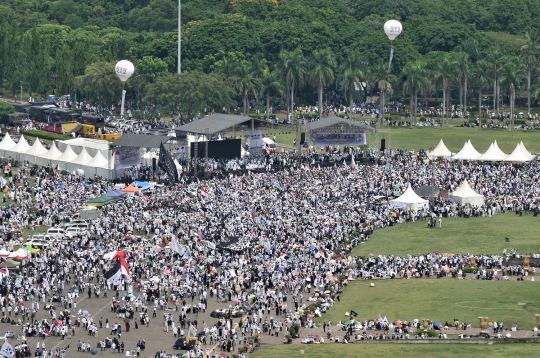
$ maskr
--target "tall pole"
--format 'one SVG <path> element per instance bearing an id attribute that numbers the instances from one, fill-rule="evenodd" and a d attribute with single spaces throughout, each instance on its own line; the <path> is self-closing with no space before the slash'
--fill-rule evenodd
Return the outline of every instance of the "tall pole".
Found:
<path id="1" fill-rule="evenodd" d="M 177 64 L 177 70 L 180 75 L 181 71 L 181 0 L 178 0 L 178 47 L 177 52 L 178 50 L 177 57 L 178 57 Z"/>

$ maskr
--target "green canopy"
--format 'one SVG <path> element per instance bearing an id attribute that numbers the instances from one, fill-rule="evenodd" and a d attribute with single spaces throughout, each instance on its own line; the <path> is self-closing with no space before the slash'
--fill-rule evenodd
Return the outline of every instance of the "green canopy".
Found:
<path id="1" fill-rule="evenodd" d="M 106 195 L 102 195 L 100 196 L 92 199 L 86 204 L 93 206 L 100 206 L 105 205 L 111 203 L 115 201 L 115 199 L 107 196 Z"/>
<path id="2" fill-rule="evenodd" d="M 36 253 L 40 251 L 40 249 L 34 248 L 29 244 L 30 245 L 27 245 L 24 249 L 24 250 L 33 254 L 34 253 Z"/>

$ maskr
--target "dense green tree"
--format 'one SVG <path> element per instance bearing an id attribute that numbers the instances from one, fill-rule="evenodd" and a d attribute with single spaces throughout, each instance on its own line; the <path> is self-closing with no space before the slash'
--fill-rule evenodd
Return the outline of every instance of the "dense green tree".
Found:
<path id="1" fill-rule="evenodd" d="M 122 83 L 114 71 L 115 62 L 96 62 L 86 67 L 84 74 L 75 78 L 75 85 L 77 90 L 85 97 L 87 101 L 98 103 L 104 107 L 107 107 L 117 102 L 120 97 L 121 99 Z"/>
<path id="2" fill-rule="evenodd" d="M 218 73 L 208 74 L 197 71 L 189 72 L 185 71 L 180 74 L 163 73 L 156 78 L 154 83 L 148 85 L 147 93 L 144 100 L 149 103 L 164 105 L 171 110 L 179 111 L 181 119 L 186 120 L 201 116 L 204 108 L 218 110 L 223 107 L 228 108 L 232 105 L 232 98 L 234 91 L 226 77 Z"/>

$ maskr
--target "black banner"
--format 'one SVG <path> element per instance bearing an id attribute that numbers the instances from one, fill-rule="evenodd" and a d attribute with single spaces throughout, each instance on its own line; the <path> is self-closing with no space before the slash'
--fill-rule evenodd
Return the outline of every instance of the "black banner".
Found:
<path id="1" fill-rule="evenodd" d="M 175 183 L 179 181 L 178 174 L 174 161 L 169 154 L 161 142 L 158 162 L 158 166 L 168 174 L 169 181 L 170 185 L 174 185 Z"/>

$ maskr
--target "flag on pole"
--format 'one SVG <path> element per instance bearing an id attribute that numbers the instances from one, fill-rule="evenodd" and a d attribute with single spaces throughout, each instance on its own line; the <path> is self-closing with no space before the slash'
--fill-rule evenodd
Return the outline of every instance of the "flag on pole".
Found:
<path id="1" fill-rule="evenodd" d="M 178 172 L 175 165 L 174 161 L 168 153 L 163 144 L 161 142 L 158 162 L 158 166 L 167 173 L 169 179 L 169 183 L 171 186 L 178 182 Z"/>
<path id="2" fill-rule="evenodd" d="M 125 253 L 122 251 L 117 251 L 111 259 L 116 260 L 116 261 L 113 267 L 103 275 L 109 284 L 113 284 L 121 279 L 122 275 L 126 276 L 130 276 L 130 271 L 127 263 L 125 260 Z"/>
<path id="3" fill-rule="evenodd" d="M 7 358 L 13 358 L 14 356 L 14 351 L 11 345 L 6 341 L 5 341 L 2 346 L 0 350 L 0 354 Z"/>

